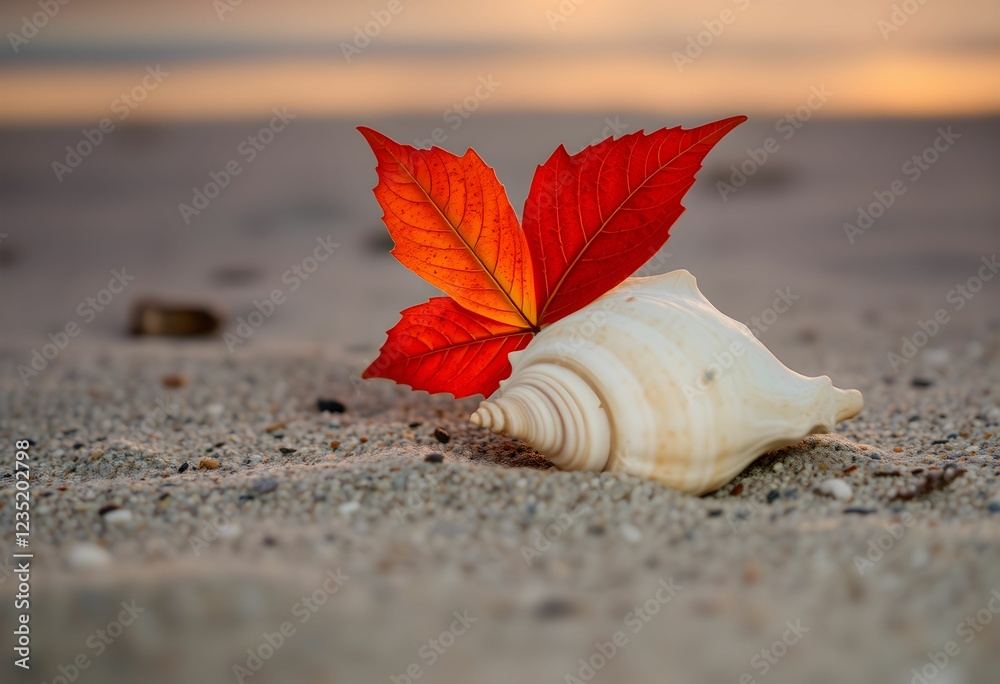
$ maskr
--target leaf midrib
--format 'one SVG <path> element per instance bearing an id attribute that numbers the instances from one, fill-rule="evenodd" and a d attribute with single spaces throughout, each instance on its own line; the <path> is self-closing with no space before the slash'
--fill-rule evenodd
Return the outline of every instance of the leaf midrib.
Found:
<path id="1" fill-rule="evenodd" d="M 431 196 L 428 190 L 421 185 L 407 166 L 391 149 L 383 145 L 383 147 L 417 187 L 421 189 L 428 201 L 435 209 L 443 220 L 451 229 L 482 269 L 488 276 L 510 305 L 512 310 L 516 312 L 524 324 L 524 329 L 537 332 L 537 325 L 527 317 L 522 309 L 516 305 L 509 294 L 502 286 L 458 229 L 447 217 Z"/>
<path id="2" fill-rule="evenodd" d="M 718 133 L 717 131 L 698 140 L 677 154 L 650 174 L 625 197 L 604 222 L 600 225 L 598 229 L 585 243 L 583 247 L 564 271 L 549 295 L 537 318 L 539 322 L 543 321 L 549 306 L 566 279 L 589 249 L 591 245 L 603 232 L 606 227 L 624 205 L 628 203 L 632 196 L 648 183 L 650 179 L 659 173 L 676 160 L 709 137 Z"/>

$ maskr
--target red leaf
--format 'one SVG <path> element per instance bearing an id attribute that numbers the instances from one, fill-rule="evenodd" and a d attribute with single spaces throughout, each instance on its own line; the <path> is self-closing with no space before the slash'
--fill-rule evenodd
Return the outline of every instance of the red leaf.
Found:
<path id="1" fill-rule="evenodd" d="M 525 347 L 540 325 L 551 323 L 584 306 L 628 277 L 663 245 L 675 220 L 684 211 L 680 203 L 709 149 L 746 117 L 735 117 L 690 130 L 676 128 L 609 139 L 570 157 L 562 146 L 536 172 L 526 203 L 523 232 L 493 171 L 471 149 L 461 158 L 437 148 L 421 150 L 397 143 L 370 129 L 360 128 L 377 156 L 379 183 L 374 192 L 385 213 L 384 220 L 396 244 L 392 253 L 405 265 L 455 298 L 436 298 L 402 312 L 402 320 L 388 332 L 388 340 L 362 377 L 383 377 L 429 392 L 449 392 L 458 397 L 493 393 L 510 373 L 509 353 Z"/>
<path id="2" fill-rule="evenodd" d="M 438 297 L 402 311 L 402 320 L 388 332 L 388 338 L 377 359 L 362 373 L 364 378 L 388 378 L 420 390 L 452 393 L 457 399 L 479 393 L 489 397 L 510 373 L 509 353 L 524 348 L 533 335 L 531 331 L 487 318 L 465 310 L 448 297 Z"/>
<path id="3" fill-rule="evenodd" d="M 526 240 L 504 190 L 493 170 L 471 149 L 461 158 L 436 147 L 423 150 L 400 144 L 373 130 L 360 127 L 378 159 L 378 183 L 374 193 L 384 211 L 383 219 L 395 243 L 392 254 L 403 264 L 471 311 L 511 325 L 527 328 L 535 327 L 536 314 L 533 275 Z"/>
<path id="4" fill-rule="evenodd" d="M 635 272 L 666 243 L 670 228 L 684 210 L 680 200 L 693 183 L 703 158 L 724 135 L 747 119 L 742 115 L 688 130 L 678 127 L 645 134 L 641 131 L 594 145 L 571 157 L 562 146 L 536 171 L 524 209 L 523 226 L 533 260 L 539 325 L 547 325 L 587 305 Z"/>

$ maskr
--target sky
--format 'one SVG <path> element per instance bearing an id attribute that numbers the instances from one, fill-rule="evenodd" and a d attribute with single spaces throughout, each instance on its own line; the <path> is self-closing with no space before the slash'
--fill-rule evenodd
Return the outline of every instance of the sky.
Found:
<path id="1" fill-rule="evenodd" d="M 127 108 L 133 120 L 198 120 L 260 117 L 277 106 L 315 116 L 458 111 L 474 107 L 486 111 L 594 111 L 783 113 L 805 105 L 816 87 L 832 93 L 822 112 L 824 116 L 996 114 L 1000 109 L 1000 4 L 993 0 L 878 0 L 834 2 L 775 0 L 715 0 L 683 3 L 648 0 L 539 0 L 501 3 L 452 0 L 146 0 L 69 0 L 47 17 L 37 0 L 5 0 L 0 6 L 0 125 L 94 122 Z"/>

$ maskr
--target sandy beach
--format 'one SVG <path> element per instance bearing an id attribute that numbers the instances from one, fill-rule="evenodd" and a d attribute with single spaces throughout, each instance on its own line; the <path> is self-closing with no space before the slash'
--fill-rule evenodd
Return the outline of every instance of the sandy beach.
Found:
<path id="1" fill-rule="evenodd" d="M 0 321 L 0 503 L 0 621 L 9 662 L 18 582 L 13 571 L 17 441 L 30 439 L 32 668 L 28 675 L 4 662 L 4 681 L 64 682 L 743 682 L 992 682 L 1000 660 L 1000 278 L 995 278 L 1000 202 L 995 194 L 997 120 L 813 120 L 784 140 L 772 119 L 758 116 L 713 151 L 663 252 L 645 273 L 687 268 L 717 308 L 749 326 L 788 367 L 863 392 L 866 410 L 836 431 L 766 455 L 716 493 L 694 498 L 628 475 L 559 472 L 526 446 L 468 424 L 477 399 L 455 400 L 358 378 L 402 309 L 435 293 L 393 260 L 371 190 L 375 164 L 350 120 L 298 120 L 251 162 L 238 148 L 263 122 L 131 128 L 120 132 L 60 183 L 50 165 L 79 133 L 72 129 L 0 130 L 6 165 L 0 184 Z M 665 124 L 647 115 L 601 114 L 572 117 L 533 114 L 473 117 L 443 145 L 456 153 L 471 145 L 496 169 L 519 214 L 533 170 L 559 142 L 577 151 L 615 121 L 631 131 Z M 203 304 L 223 316 L 222 330 L 211 338 L 177 341 L 127 336 L 129 308 L 142 297 Z M 244 171 L 190 222 L 178 209 L 234 158 Z M 410 143 L 439 125 L 432 116 L 362 122 Z M 718 189 L 773 135 L 781 147 L 730 195 Z M 19 369 L 71 322 L 81 331 L 34 375 Z M 278 287 L 288 297 L 245 338 L 237 328 Z M 906 168 L 950 129 L 959 135 L 916 175 Z M 291 273 L 326 244 L 331 256 L 292 289 Z M 870 208 L 898 179 L 905 190 L 879 211 Z M 829 497 L 820 486 L 832 478 L 846 483 L 850 496 Z"/>

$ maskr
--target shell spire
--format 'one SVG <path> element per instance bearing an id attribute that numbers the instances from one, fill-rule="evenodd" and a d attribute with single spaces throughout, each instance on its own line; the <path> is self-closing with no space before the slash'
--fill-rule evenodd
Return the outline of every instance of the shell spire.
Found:
<path id="1" fill-rule="evenodd" d="M 531 444 L 561 469 L 599 471 L 604 469 L 608 459 L 610 440 L 610 426 L 606 414 L 601 408 L 600 400 L 588 384 L 571 370 L 555 364 L 536 364 L 524 371 L 505 393 L 502 384 L 499 397 L 494 401 L 483 401 L 470 419 L 474 424 L 511 435 Z"/>

